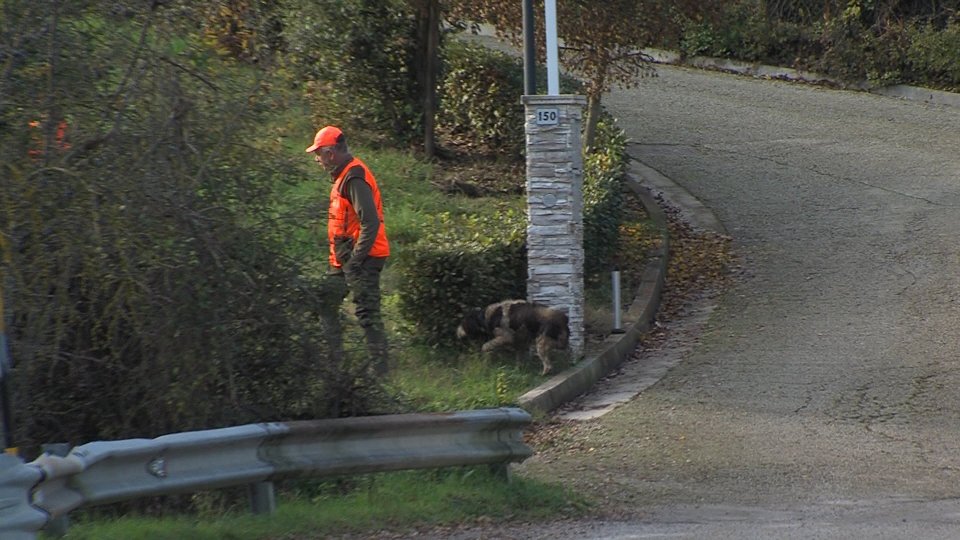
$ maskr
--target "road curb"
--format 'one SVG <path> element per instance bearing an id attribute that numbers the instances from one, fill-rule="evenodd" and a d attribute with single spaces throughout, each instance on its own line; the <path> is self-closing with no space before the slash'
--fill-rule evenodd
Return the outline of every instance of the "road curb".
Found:
<path id="1" fill-rule="evenodd" d="M 584 360 L 556 375 L 520 397 L 516 404 L 536 416 L 541 416 L 585 393 L 599 380 L 620 366 L 634 351 L 641 336 L 650 329 L 656 315 L 664 285 L 669 257 L 669 234 L 665 215 L 648 188 L 642 185 L 631 175 L 626 174 L 626 184 L 638 197 L 651 219 L 663 232 L 660 246 L 651 254 L 646 265 L 638 292 L 626 313 L 625 321 L 634 321 L 621 333 L 609 335 L 600 346 L 598 354 L 588 354 Z"/>
<path id="2" fill-rule="evenodd" d="M 727 234 L 726 228 L 711 210 L 698 199 L 681 186 L 655 169 L 636 159 L 631 157 L 629 165 L 629 175 L 640 179 L 639 183 L 660 194 L 679 209 L 685 221 L 697 229 L 708 230 L 723 235 Z"/>

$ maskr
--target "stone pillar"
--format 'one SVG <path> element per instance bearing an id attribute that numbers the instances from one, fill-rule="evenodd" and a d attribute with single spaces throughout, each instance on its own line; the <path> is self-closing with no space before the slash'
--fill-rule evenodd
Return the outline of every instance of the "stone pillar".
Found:
<path id="1" fill-rule="evenodd" d="M 583 184 L 583 170 L 580 129 L 586 97 L 571 95 L 528 95 L 521 98 L 525 106 L 526 162 L 528 275 L 527 288 L 528 300 L 544 304 L 567 312 L 570 326 L 570 351 L 575 362 L 583 356 L 585 343 L 584 319 Z"/>

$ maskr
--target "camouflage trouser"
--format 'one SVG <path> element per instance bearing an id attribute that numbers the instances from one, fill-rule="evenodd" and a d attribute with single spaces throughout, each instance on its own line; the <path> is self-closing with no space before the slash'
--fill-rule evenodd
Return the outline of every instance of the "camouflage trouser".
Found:
<path id="1" fill-rule="evenodd" d="M 328 276 L 325 294 L 330 299 L 329 308 L 322 316 L 329 331 L 329 338 L 333 354 L 342 356 L 342 327 L 340 321 L 340 306 L 348 293 L 352 293 L 356 316 L 364 332 L 371 364 L 378 373 L 386 373 L 388 366 L 388 345 L 380 308 L 381 304 L 380 275 L 385 259 L 369 258 L 356 271 L 335 273 Z"/>

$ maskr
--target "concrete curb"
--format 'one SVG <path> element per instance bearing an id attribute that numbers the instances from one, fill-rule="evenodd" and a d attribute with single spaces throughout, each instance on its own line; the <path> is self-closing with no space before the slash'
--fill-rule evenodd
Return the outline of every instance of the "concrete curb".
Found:
<path id="1" fill-rule="evenodd" d="M 631 175 L 627 174 L 626 183 L 640 199 L 642 204 L 654 222 L 663 230 L 661 244 L 648 260 L 638 293 L 628 309 L 624 320 L 632 322 L 623 333 L 612 334 L 600 345 L 598 354 L 588 353 L 586 358 L 575 365 L 549 379 L 520 397 L 517 404 L 534 415 L 544 415 L 563 404 L 585 393 L 599 380 L 621 365 L 635 349 L 641 336 L 650 329 L 658 308 L 665 281 L 669 254 L 669 233 L 666 226 L 666 216 L 648 189 L 637 182 Z"/>
<path id="2" fill-rule="evenodd" d="M 707 230 L 726 235 L 727 231 L 725 227 L 711 210 L 689 192 L 655 169 L 631 157 L 629 165 L 629 174 L 640 179 L 641 184 L 648 187 L 651 192 L 658 192 L 679 209 L 685 221 L 697 229 Z"/>

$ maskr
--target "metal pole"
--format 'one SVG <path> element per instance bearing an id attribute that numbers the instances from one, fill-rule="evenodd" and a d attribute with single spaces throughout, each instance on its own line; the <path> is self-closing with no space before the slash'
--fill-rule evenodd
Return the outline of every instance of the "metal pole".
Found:
<path id="1" fill-rule="evenodd" d="M 621 315 L 621 288 L 620 271 L 615 269 L 612 273 L 612 278 L 613 326 L 611 332 L 614 333 L 623 333 Z"/>
<path id="2" fill-rule="evenodd" d="M 251 510 L 254 515 L 267 515 L 275 513 L 276 509 L 276 502 L 274 486 L 273 482 L 266 481 L 250 484 L 248 486 L 248 492 Z"/>
<path id="3" fill-rule="evenodd" d="M 546 52 L 548 80 L 547 82 L 548 90 L 547 94 L 554 96 L 559 95 L 559 57 L 558 50 L 557 17 L 556 0 L 545 0 Z"/>
<path id="4" fill-rule="evenodd" d="M 524 95 L 536 95 L 536 61 L 535 38 L 535 25 L 533 0 L 523 0 L 523 26 L 524 42 L 523 46 L 524 62 Z"/>

